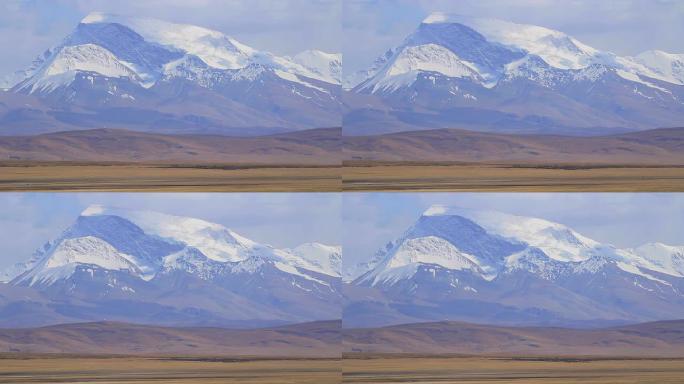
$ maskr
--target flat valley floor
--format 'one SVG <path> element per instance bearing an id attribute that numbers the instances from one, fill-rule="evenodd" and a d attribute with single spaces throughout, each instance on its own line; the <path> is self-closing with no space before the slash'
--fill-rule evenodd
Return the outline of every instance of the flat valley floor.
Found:
<path id="1" fill-rule="evenodd" d="M 109 384 L 114 383 L 215 383 L 284 384 L 393 383 L 443 384 L 462 383 L 587 383 L 606 384 L 629 383 L 658 384 L 681 383 L 684 376 L 684 359 L 667 358 L 661 359 L 654 358 L 520 357 L 468 357 L 409 355 L 404 356 L 348 355 L 341 359 L 291 359 L 200 357 L 167 356 L 163 357 L 49 355 L 30 355 L 0 354 L 0 383 L 53 383 L 68 382 Z"/>
<path id="2" fill-rule="evenodd" d="M 32 355 L 8 355 L 0 355 L 0 383 L 97 383 L 101 384 L 118 383 L 166 383 L 170 384 L 189 383 L 216 384 L 220 383 L 279 384 L 332 384 L 341 382 L 340 359 L 248 359 L 169 357 L 139 357 Z"/>
<path id="3" fill-rule="evenodd" d="M 349 163 L 342 166 L 281 166 L 217 165 L 92 164 L 70 163 L 8 163 L 0 163 L 0 191 L 151 191 L 186 192 L 200 191 L 209 192 L 305 192 L 374 191 L 495 191 L 526 192 L 684 192 L 684 166 L 656 166 L 518 165 L 409 164 L 402 163 L 388 164 Z"/>
<path id="4" fill-rule="evenodd" d="M 142 164 L 90 164 L 68 163 L 35 163 L 0 163 L 0 191 L 151 191 L 188 192 L 198 191 L 205 192 L 298 192 L 302 191 L 321 192 L 341 191 L 341 168 L 334 166 L 281 166 L 217 165 L 164 165 Z"/>
<path id="5" fill-rule="evenodd" d="M 352 163 L 344 163 L 342 170 L 342 185 L 344 191 L 421 191 L 548 192 L 684 192 L 684 166 L 578 165 L 567 164 L 561 165 L 535 165 L 531 164 L 513 165 L 460 164 L 400 163 Z"/>
<path id="6" fill-rule="evenodd" d="M 400 356 L 345 355 L 343 361 L 343 383 L 415 383 L 419 384 L 486 383 L 526 383 L 563 384 L 570 383 L 623 384 L 627 383 L 656 384 L 681 383 L 684 376 L 684 359 L 656 359 L 586 358 L 548 357 L 540 358 L 518 357 L 469 357 L 425 356 L 416 355 Z"/>

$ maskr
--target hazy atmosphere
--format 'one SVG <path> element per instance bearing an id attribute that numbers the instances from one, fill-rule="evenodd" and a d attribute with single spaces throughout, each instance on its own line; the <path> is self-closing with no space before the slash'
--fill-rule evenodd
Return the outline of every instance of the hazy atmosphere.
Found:
<path id="1" fill-rule="evenodd" d="M 516 215 L 536 217 L 564 224 L 584 235 L 620 247 L 634 247 L 649 242 L 661 242 L 672 245 L 684 245 L 684 235 L 681 230 L 684 225 L 684 196 L 679 194 L 583 193 L 455 193 L 416 193 L 408 194 L 376 193 L 345 194 L 343 198 L 344 266 L 351 266 L 368 259 L 388 242 L 398 237 L 412 225 L 425 210 L 435 203 L 475 209 L 495 210 Z"/>
<path id="2" fill-rule="evenodd" d="M 675 383 L 684 375 L 684 0 L 0 0 L 0 295 L 0 382 L 333 384 L 348 383 L 618 382 Z"/>
<path id="3" fill-rule="evenodd" d="M 676 0 L 618 0 L 604 1 L 576 0 L 570 1 L 538 0 L 509 1 L 505 0 L 366 0 L 349 0 L 344 2 L 343 16 L 345 75 L 367 67 L 378 56 L 390 48 L 397 45 L 418 26 L 421 21 L 433 11 L 454 13 L 469 16 L 498 18 L 520 23 L 534 24 L 562 31 L 593 47 L 623 55 L 634 55 L 649 49 L 658 49 L 676 53 L 684 53 L 684 44 L 681 38 L 684 33 L 684 2 Z"/>
<path id="4" fill-rule="evenodd" d="M 0 77 L 29 65 L 33 59 L 71 32 L 83 17 L 94 11 L 118 14 L 124 16 L 150 17 L 178 23 L 193 24 L 217 30 L 233 37 L 245 44 L 281 55 L 291 55 L 307 49 L 318 49 L 330 52 L 340 52 L 340 2 L 332 0 L 291 0 L 277 1 L 273 0 L 235 1 L 208 0 L 186 1 L 141 1 L 124 0 L 115 2 L 103 0 L 88 1 L 70 0 L 9 0 L 0 3 L 0 48 L 5 52 L 11 51 L 13 55 L 5 55 L 0 62 Z"/>
<path id="5" fill-rule="evenodd" d="M 184 194 L 86 193 L 53 194 L 47 193 L 5 193 L 0 198 L 0 209 L 3 213 L 0 219 L 0 240 L 3 244 L 0 256 L 0 268 L 8 267 L 18 261 L 28 258 L 36 249 L 57 236 L 72 223 L 83 210 L 93 203 L 117 208 L 151 210 L 176 215 L 193 217 L 219 223 L 253 240 L 279 247 L 293 247 L 305 242 L 320 242 L 330 244 L 339 244 L 340 223 L 339 214 L 341 198 L 335 194 L 280 194 L 276 193 L 214 194 L 192 193 Z"/>

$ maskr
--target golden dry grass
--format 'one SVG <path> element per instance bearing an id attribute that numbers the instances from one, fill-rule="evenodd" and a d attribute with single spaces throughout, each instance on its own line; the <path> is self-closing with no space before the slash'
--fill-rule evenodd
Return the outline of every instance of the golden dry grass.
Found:
<path id="1" fill-rule="evenodd" d="M 644 166 L 538 165 L 450 164 L 400 163 L 347 163 L 343 167 L 329 166 L 318 166 L 196 165 L 112 164 L 39 163 L 0 163 L 0 191 L 97 191 L 240 192 L 304 192 L 375 191 L 488 191 L 513 192 L 684 192 L 684 166 Z"/>
<path id="2" fill-rule="evenodd" d="M 53 383 L 58 382 L 81 383 L 166 383 L 170 384 L 187 383 L 201 383 L 205 384 L 226 383 L 274 384 L 331 384 L 341 382 L 340 359 L 234 359 L 210 358 L 86 356 L 34 355 L 0 355 L 0 383 Z"/>
<path id="3" fill-rule="evenodd" d="M 572 383 L 612 384 L 623 383 L 651 383 L 656 384 L 681 383 L 684 376 L 684 360 L 680 359 L 563 358 L 480 357 L 416 356 L 360 356 L 348 355 L 343 360 L 343 383 L 404 383 L 441 384 L 482 382 L 495 383 L 542 383 L 549 384 Z"/>
<path id="4" fill-rule="evenodd" d="M 477 191 L 520 192 L 675 192 L 684 191 L 684 167 L 648 167 L 628 166 L 554 165 L 543 166 L 527 165 L 444 164 L 368 163 L 363 164 L 347 163 L 342 170 L 342 183 L 344 191 Z"/>
<path id="5" fill-rule="evenodd" d="M 684 359 L 646 359 L 571 357 L 491 357 L 400 355 L 347 355 L 342 359 L 265 359 L 231 358 L 105 356 L 35 355 L 0 355 L 0 383 L 44 383 L 67 382 L 90 383 L 208 383 L 299 384 L 367 383 L 438 383 L 442 384 L 480 382 L 499 383 L 592 383 L 599 384 L 634 383 L 681 383 L 684 376 Z"/>
<path id="6" fill-rule="evenodd" d="M 0 165 L 0 191 L 151 191 L 190 192 L 194 191 L 215 192 L 258 192 L 285 191 L 289 192 L 304 191 L 337 191 L 341 190 L 340 167 L 327 167 L 294 166 L 286 167 L 211 165 L 178 166 L 174 165 L 130 164 L 92 164 L 36 163 L 20 164 L 6 163 Z"/>

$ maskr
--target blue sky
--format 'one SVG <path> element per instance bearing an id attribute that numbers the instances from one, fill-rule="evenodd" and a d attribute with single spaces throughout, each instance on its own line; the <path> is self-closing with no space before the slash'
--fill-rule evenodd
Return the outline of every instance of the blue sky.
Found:
<path id="1" fill-rule="evenodd" d="M 112 207 L 134 209 L 147 209 L 177 215 L 196 217 L 222 224 L 253 240 L 279 247 L 291 247 L 306 242 L 315 241 L 331 244 L 341 244 L 341 220 L 339 214 L 341 206 L 341 197 L 337 194 L 297 193 L 293 194 L 283 193 L 191 193 L 185 194 L 165 193 L 0 193 L 0 268 L 7 267 L 28 257 L 47 241 L 56 237 L 76 219 L 82 210 L 91 204 L 101 204 Z"/>
<path id="2" fill-rule="evenodd" d="M 518 215 L 538 217 L 564 224 L 593 239 L 623 247 L 633 247 L 648 242 L 657 241 L 672 245 L 684 245 L 684 193 L 345 193 L 342 201 L 344 264 L 349 267 L 369 258 L 388 242 L 398 237 L 418 219 L 423 211 L 433 204 L 443 204 L 469 208 L 495 210 Z"/>
<path id="3" fill-rule="evenodd" d="M 337 0 L 115 0 L 1 0 L 0 5 L 0 52 L 4 52 L 0 61 L 0 77 L 28 66 L 34 58 L 51 46 L 56 44 L 72 30 L 85 15 L 92 11 L 99 11 L 131 16 L 153 17 L 175 22 L 200 25 L 221 31 L 255 48 L 281 54 L 292 54 L 311 48 L 337 52 L 341 50 L 340 32 L 341 2 Z"/>
<path id="4" fill-rule="evenodd" d="M 684 1 L 677 0 L 457 0 L 345 0 L 343 6 L 343 32 L 345 37 L 343 47 L 345 73 L 352 73 L 367 66 L 378 56 L 388 49 L 397 45 L 418 26 L 421 21 L 433 11 L 449 12 L 470 16 L 499 18 L 515 22 L 539 25 L 563 31 L 596 48 L 611 51 L 623 55 L 633 55 L 649 49 L 659 49 L 675 53 L 684 53 Z"/>

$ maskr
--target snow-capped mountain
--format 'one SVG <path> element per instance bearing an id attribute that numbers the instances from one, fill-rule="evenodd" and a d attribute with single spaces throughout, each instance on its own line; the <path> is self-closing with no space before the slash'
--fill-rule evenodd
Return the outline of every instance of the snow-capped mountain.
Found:
<path id="1" fill-rule="evenodd" d="M 630 251 L 645 260 L 653 266 L 666 271 L 670 271 L 670 274 L 677 274 L 684 277 L 684 246 L 671 246 L 660 243 L 649 243 L 636 248 Z"/>
<path id="2" fill-rule="evenodd" d="M 293 254 L 304 260 L 315 269 L 332 276 L 341 277 L 342 269 L 342 250 L 341 246 L 332 246 L 319 243 L 305 243 L 287 251 Z"/>
<path id="3" fill-rule="evenodd" d="M 369 69 L 345 81 L 346 87 L 354 86 L 346 95 L 351 108 L 345 119 L 345 128 L 350 134 L 375 133 L 370 127 L 384 121 L 387 131 L 442 127 L 511 132 L 560 133 L 589 135 L 615 131 L 678 126 L 684 123 L 684 84 L 682 77 L 682 56 L 658 51 L 646 52 L 635 57 L 623 57 L 593 48 L 562 32 L 538 26 L 520 24 L 499 20 L 433 13 L 399 46 L 377 59 Z"/>
<path id="4" fill-rule="evenodd" d="M 220 32 L 198 26 L 172 23 L 154 19 L 125 17 L 94 12 L 85 17 L 61 43 L 47 50 L 26 69 L 17 72 L 11 78 L 11 92 L 29 95 L 52 110 L 48 115 L 58 115 L 53 125 L 70 124 L 74 128 L 119 127 L 171 132 L 207 132 L 252 135 L 279 131 L 336 126 L 340 125 L 340 55 L 313 50 L 303 52 L 291 58 L 276 55 L 250 47 Z M 4 134 L 25 132 L 17 130 L 26 125 L 25 120 L 3 122 Z M 21 112 L 10 110 L 4 116 L 15 116 Z M 125 122 L 116 119 L 124 113 L 128 115 Z"/>
<path id="5" fill-rule="evenodd" d="M 321 80 L 336 84 L 341 84 L 342 70 L 342 54 L 336 54 L 328 53 L 318 50 L 307 50 L 295 55 L 291 60 L 307 69 Z"/>
<path id="6" fill-rule="evenodd" d="M 684 289 L 683 248 L 657 244 L 649 244 L 633 249 L 622 249 L 593 240 L 564 225 L 537 218 L 516 216 L 497 212 L 472 210 L 434 205 L 424 213 L 410 229 L 378 253 L 372 266 L 350 283 L 344 318 L 351 324 L 362 325 L 369 321 L 378 324 L 419 320 L 435 320 L 444 319 L 515 324 L 565 324 L 600 323 L 671 319 L 684 316 Z M 379 311 L 374 319 L 366 318 L 368 312 Z"/>
<path id="7" fill-rule="evenodd" d="M 251 320 L 258 324 L 338 318 L 340 297 L 339 248 L 316 243 L 302 245 L 292 251 L 276 248 L 250 240 L 221 225 L 190 217 L 181 217 L 154 212 L 113 209 L 95 205 L 86 209 L 60 237 L 47 243 L 27 262 L 18 265 L 7 274 L 9 286 L 31 289 L 40 293 L 47 303 L 36 308 L 17 297 L 9 303 L 25 309 L 28 317 L 37 310 L 42 314 L 35 321 L 48 324 L 54 317 L 51 311 L 66 305 L 59 315 L 68 317 L 73 321 L 114 319 L 150 323 L 183 324 L 248 325 Z M 135 310 L 147 306 L 151 312 Z"/>
<path id="8" fill-rule="evenodd" d="M 653 50 L 642 53 L 631 59 L 635 62 L 640 64 L 649 69 L 653 73 L 669 82 L 674 83 L 684 84 L 684 54 L 673 54 L 657 50 Z"/>

